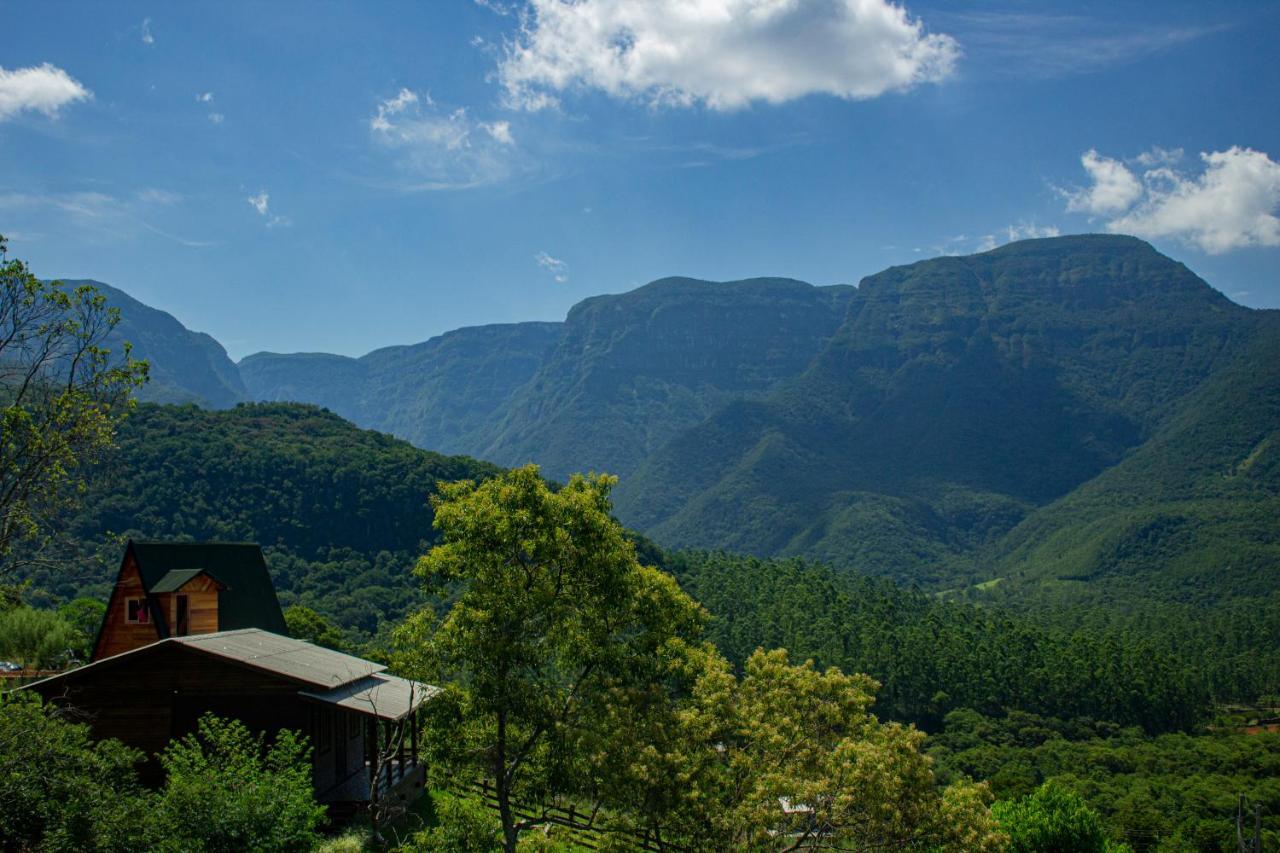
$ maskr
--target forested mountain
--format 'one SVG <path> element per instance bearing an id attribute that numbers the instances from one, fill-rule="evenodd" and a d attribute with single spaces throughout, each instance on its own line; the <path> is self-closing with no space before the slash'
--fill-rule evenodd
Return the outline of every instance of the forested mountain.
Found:
<path id="1" fill-rule="evenodd" d="M 249 399 L 236 364 L 231 361 L 222 345 L 208 334 L 189 330 L 170 314 L 145 305 L 117 288 L 93 280 L 64 280 L 68 288 L 88 284 L 97 288 L 106 298 L 109 305 L 120 309 L 121 322 L 107 339 L 107 346 L 115 349 L 125 340 L 133 345 L 133 356 L 150 362 L 150 381 L 138 393 L 139 399 L 163 403 L 180 403 L 193 402 L 214 408 L 224 408 Z"/>
<path id="2" fill-rule="evenodd" d="M 320 353 L 287 354 L 259 353 L 243 359 L 238 366 L 249 394 L 254 400 L 307 402 L 323 406 L 364 427 L 391 433 L 420 447 L 447 453 L 478 453 L 482 435 L 507 412 L 512 394 L 532 377 L 561 331 L 561 324 L 529 322 L 462 328 L 414 345 L 382 348 L 357 359 Z"/>
<path id="3" fill-rule="evenodd" d="M 488 477 L 498 469 L 482 462 L 424 451 L 387 435 L 359 429 L 331 413 L 299 404 L 244 404 L 226 411 L 209 411 L 193 406 L 141 406 L 124 422 L 113 459 L 95 473 L 81 510 L 61 527 L 72 557 L 61 562 L 36 564 L 30 576 L 34 589 L 64 599 L 86 594 L 102 597 L 119 564 L 122 537 L 197 540 L 253 541 L 264 545 L 282 603 L 305 602 L 346 626 L 372 633 L 383 619 L 401 617 L 418 601 L 419 586 L 408 571 L 435 538 L 429 498 L 439 482 Z"/>
<path id="4" fill-rule="evenodd" d="M 1280 326 L 1269 314 L 1237 306 L 1181 265 L 1133 237 L 1090 235 L 1018 242 L 979 255 L 940 258 L 886 270 L 851 287 L 816 287 L 783 278 L 728 282 L 664 279 L 625 294 L 591 298 L 574 307 L 564 323 L 526 323 L 461 329 L 413 346 L 387 347 L 357 359 L 325 354 L 254 354 L 238 365 L 243 387 L 213 340 L 187 332 L 167 315 L 133 304 L 122 329 L 153 362 L 152 399 L 198 399 L 223 406 L 239 397 L 309 402 L 432 450 L 469 455 L 507 465 L 537 461 L 553 479 L 592 468 L 622 475 L 615 503 L 620 519 L 665 545 L 815 557 L 833 565 L 949 589 L 1000 577 L 999 595 L 1024 597 L 1142 589 L 1159 573 L 1173 600 L 1212 596 L 1225 578 L 1271 589 L 1276 546 L 1267 524 L 1276 498 L 1274 369 Z M 153 332 L 153 315 L 170 321 L 168 338 Z M 209 389 L 212 378 L 225 378 L 223 395 Z"/>
<path id="5" fill-rule="evenodd" d="M 1002 579 L 1003 593 L 1071 601 L 1140 600 L 1151 597 L 1193 605 L 1215 604 L 1230 598 L 1256 598 L 1276 591 L 1280 577 L 1280 312 L 1266 312 L 1258 317 L 1259 333 L 1232 363 L 1187 397 L 1150 440 L 1117 464 L 1059 500 L 1031 514 L 990 552 L 988 570 Z"/>
<path id="6" fill-rule="evenodd" d="M 651 453 L 730 402 L 761 397 L 782 381 L 801 373 L 842 321 L 852 287 L 818 288 L 790 279 L 760 279 L 719 283 L 669 277 L 622 295 L 590 298 L 570 310 L 560 341 L 531 381 L 521 390 L 479 455 L 506 465 L 537 461 L 552 478 L 587 468 L 627 476 Z"/>
<path id="7" fill-rule="evenodd" d="M 977 256 L 936 259 L 887 271 L 862 281 L 843 326 L 802 375 L 779 386 L 767 399 L 730 405 L 654 454 L 619 491 L 620 516 L 667 545 L 726 548 L 756 554 L 805 554 L 863 571 L 939 583 L 974 572 L 970 556 L 997 540 L 1034 508 L 1052 501 L 1105 470 L 1153 435 L 1187 394 L 1237 357 L 1258 336 L 1257 314 L 1232 303 L 1185 268 L 1132 237 L 1086 236 L 1020 242 Z"/>

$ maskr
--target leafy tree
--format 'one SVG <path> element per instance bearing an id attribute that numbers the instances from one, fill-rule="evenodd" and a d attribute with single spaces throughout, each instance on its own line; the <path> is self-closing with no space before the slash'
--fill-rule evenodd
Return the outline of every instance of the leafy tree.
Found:
<path id="1" fill-rule="evenodd" d="M 0 614 L 0 657 L 15 661 L 25 668 L 40 669 L 63 664 L 71 653 L 83 647 L 83 637 L 57 613 L 28 607 L 19 607 Z"/>
<path id="2" fill-rule="evenodd" d="M 447 795 L 437 799 L 437 825 L 414 835 L 410 847 L 416 850 L 447 850 L 462 853 L 486 853 L 501 849 L 502 827 L 493 812 L 481 800 Z"/>
<path id="3" fill-rule="evenodd" d="M 1047 782 L 1031 794 L 1019 799 L 995 803 L 992 812 L 1011 839 L 1010 853 L 1102 853 L 1127 849 L 1113 844 L 1107 838 L 1101 818 L 1078 795 L 1052 782 Z"/>
<path id="4" fill-rule="evenodd" d="M 96 638 L 106 611 L 106 604 L 100 600 L 81 597 L 67 603 L 58 608 L 58 615 L 74 629 L 80 642 L 74 650 L 80 659 L 87 659 L 91 652 L 91 647 Z"/>
<path id="5" fill-rule="evenodd" d="M 318 840 L 317 829 L 325 818 L 325 810 L 314 801 L 311 776 L 310 749 L 304 738 L 289 730 L 281 730 L 267 748 L 264 735 L 251 733 L 242 723 L 206 714 L 199 720 L 197 732 L 171 742 L 160 758 L 167 777 L 154 805 L 154 840 L 179 850 L 228 851 L 281 851 L 310 849 Z"/>
<path id="6" fill-rule="evenodd" d="M 313 644 L 336 650 L 345 650 L 345 642 L 342 632 L 313 610 L 301 605 L 293 605 L 284 609 L 284 617 L 290 636 L 296 639 L 304 640 Z"/>
<path id="7" fill-rule="evenodd" d="M 726 776 L 722 839 L 735 847 L 764 845 L 792 849 L 826 844 L 845 849 L 929 848 L 960 851 L 1000 850 L 1005 841 L 988 812 L 986 787 L 959 783 L 942 790 L 936 785 L 929 759 L 919 750 L 925 735 L 911 727 L 877 721 L 869 712 L 877 685 L 865 675 L 847 675 L 834 668 L 819 672 L 810 661 L 792 666 L 785 650 L 757 651 L 748 660 L 740 683 L 722 674 L 717 702 L 725 727 L 716 739 Z"/>
<path id="8" fill-rule="evenodd" d="M 131 837 L 137 838 L 141 827 L 130 818 L 137 813 L 137 803 L 143 792 L 137 783 L 134 765 L 143 756 L 113 740 L 94 741 L 90 738 L 88 726 L 67 721 L 51 706 L 42 704 L 32 693 L 0 694 L 0 850 L 28 849 L 73 850 L 127 848 Z"/>
<path id="9" fill-rule="evenodd" d="M 548 488 L 533 465 L 478 485 L 470 481 L 443 486 L 433 504 L 444 541 L 420 560 L 418 572 L 426 578 L 459 585 L 456 603 L 434 631 L 429 617 L 418 618 L 407 635 L 427 638 L 425 650 L 436 677 L 449 683 L 452 702 L 432 702 L 439 708 L 454 708 L 453 731 L 448 737 L 455 761 L 495 780 L 505 850 L 514 851 L 521 831 L 544 822 L 540 817 L 521 818 L 515 814 L 516 797 L 541 803 L 556 794 L 589 792 L 593 759 L 629 745 L 612 739 L 617 733 L 595 726 L 611 703 L 630 703 L 648 682 L 663 648 L 698 631 L 704 614 L 668 576 L 637 563 L 634 546 L 610 515 L 608 496 L 614 478 L 576 476 L 557 493 Z"/>
<path id="10" fill-rule="evenodd" d="M 83 485 L 83 471 L 111 445 L 116 424 L 131 404 L 130 392 L 146 380 L 147 364 L 130 359 L 128 345 L 115 357 L 102 343 L 120 320 L 118 312 L 107 307 L 104 296 L 89 285 L 67 292 L 60 283 L 40 281 L 20 259 L 0 261 L 0 438 L 0 573 L 12 572 L 11 552 L 16 544 L 38 542 L 47 536 L 50 519 L 75 501 Z M 0 235 L 0 258 L 8 243 Z"/>

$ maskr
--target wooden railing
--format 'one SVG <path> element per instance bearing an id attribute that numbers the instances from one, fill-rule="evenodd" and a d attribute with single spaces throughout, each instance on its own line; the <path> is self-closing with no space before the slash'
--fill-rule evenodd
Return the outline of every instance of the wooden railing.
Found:
<path id="1" fill-rule="evenodd" d="M 534 806 L 513 801 L 511 807 L 514 815 L 520 820 L 537 821 L 545 825 L 559 827 L 572 843 L 594 851 L 601 846 L 604 835 L 608 834 L 615 843 L 620 839 L 627 848 L 638 851 L 654 851 L 678 849 L 670 845 L 660 846 L 647 833 L 619 830 L 605 830 L 595 823 L 598 813 L 592 810 L 582 810 L 572 803 L 565 807 L 553 805 Z M 454 794 L 466 797 L 480 797 L 487 807 L 497 811 L 499 807 L 496 787 L 488 779 L 478 780 L 455 780 L 446 787 Z"/>

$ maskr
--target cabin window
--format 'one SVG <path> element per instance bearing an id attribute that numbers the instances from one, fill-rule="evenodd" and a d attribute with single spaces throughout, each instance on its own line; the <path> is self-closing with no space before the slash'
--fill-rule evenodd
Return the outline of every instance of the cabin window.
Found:
<path id="1" fill-rule="evenodd" d="M 130 623 L 141 624 L 148 624 L 150 621 L 150 615 L 144 598 L 126 598 L 126 621 Z"/>
<path id="2" fill-rule="evenodd" d="M 352 713 L 347 715 L 348 722 L 347 729 L 347 734 L 348 740 L 354 740 L 359 736 L 362 719 L 359 715 Z"/>

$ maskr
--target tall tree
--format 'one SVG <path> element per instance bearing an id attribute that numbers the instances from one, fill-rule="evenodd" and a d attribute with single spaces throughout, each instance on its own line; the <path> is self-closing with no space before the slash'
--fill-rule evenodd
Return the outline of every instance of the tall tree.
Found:
<path id="1" fill-rule="evenodd" d="M 69 291 L 58 282 L 41 281 L 19 259 L 6 259 L 7 242 L 0 238 L 0 328 L 0 581 L 13 569 L 12 549 L 20 542 L 41 542 L 47 537 L 51 517 L 74 502 L 83 487 L 83 471 L 111 445 L 116 424 L 132 402 L 131 391 L 146 381 L 147 365 L 131 358 L 128 343 L 115 354 L 103 345 L 120 318 L 118 311 L 107 306 L 104 296 L 89 285 Z"/>
<path id="2" fill-rule="evenodd" d="M 494 780 L 506 849 L 514 852 L 520 832 L 542 822 L 539 817 L 521 818 L 515 812 L 516 800 L 540 803 L 561 794 L 585 795 L 599 802 L 592 765 L 621 747 L 613 738 L 606 708 L 639 700 L 672 644 L 699 634 L 704 613 L 667 575 L 641 565 L 622 527 L 611 516 L 608 496 L 615 478 L 574 476 L 564 488 L 553 492 L 531 465 L 478 485 L 470 481 L 443 486 L 433 502 L 443 542 L 419 561 L 419 574 L 458 586 L 456 602 L 426 643 L 435 676 L 448 682 L 457 713 L 450 737 L 456 760 Z"/>

